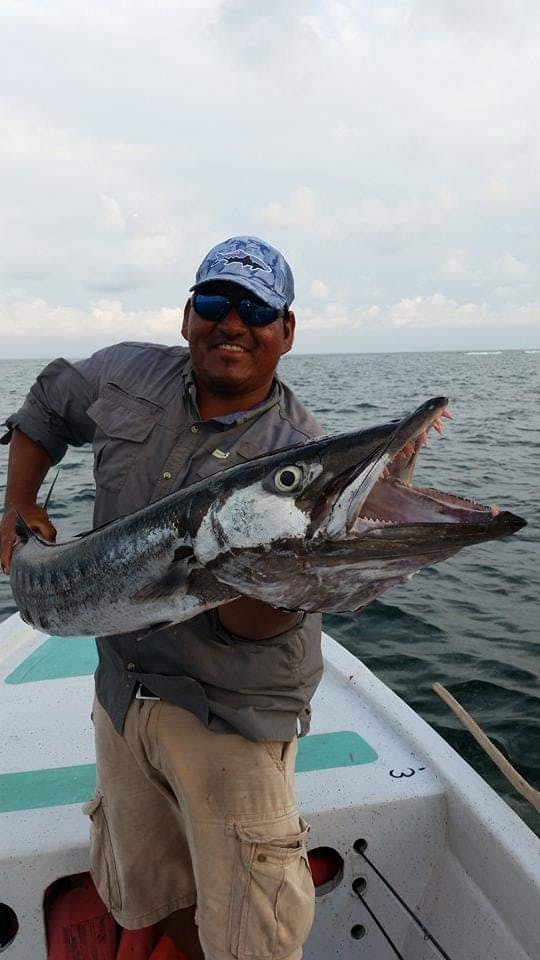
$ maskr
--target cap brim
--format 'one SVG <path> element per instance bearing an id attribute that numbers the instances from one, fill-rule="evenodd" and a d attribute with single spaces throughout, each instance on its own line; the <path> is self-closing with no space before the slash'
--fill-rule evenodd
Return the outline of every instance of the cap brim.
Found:
<path id="1" fill-rule="evenodd" d="M 259 282 L 254 278 L 244 278 L 235 273 L 220 273 L 213 277 L 207 277 L 202 281 L 193 285 L 190 289 L 190 292 L 200 290 L 210 283 L 215 283 L 221 281 L 231 282 L 249 291 L 254 294 L 266 304 L 279 309 L 283 309 L 288 307 L 285 298 L 273 291 L 270 291 L 264 284 Z"/>

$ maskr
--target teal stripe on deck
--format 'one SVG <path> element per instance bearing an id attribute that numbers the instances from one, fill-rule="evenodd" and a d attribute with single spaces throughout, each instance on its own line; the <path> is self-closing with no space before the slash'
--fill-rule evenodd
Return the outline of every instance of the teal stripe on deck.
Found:
<path id="1" fill-rule="evenodd" d="M 97 666 L 97 652 L 94 637 L 67 637 L 50 636 L 45 641 L 14 669 L 4 682 L 11 684 L 20 684 L 32 682 L 85 676 L 93 674 Z"/>
<path id="2" fill-rule="evenodd" d="M 95 764 L 86 764 L 77 766 L 45 769 L 0 775 L 0 813 L 86 802 L 93 794 L 95 787 Z"/>
<path id="3" fill-rule="evenodd" d="M 0 775 L 0 813 L 83 803 L 92 796 L 95 786 L 95 764 L 81 765 L 4 774 Z M 354 766 L 374 762 L 378 755 L 366 741 L 354 732 L 343 731 L 331 733 L 312 735 L 299 740 L 296 772 L 300 773 Z"/>
<path id="4" fill-rule="evenodd" d="M 298 752 L 296 764 L 296 773 L 316 771 L 372 763 L 378 759 L 378 754 L 363 738 L 353 731 L 342 731 L 330 733 L 310 735 L 298 741 Z"/>

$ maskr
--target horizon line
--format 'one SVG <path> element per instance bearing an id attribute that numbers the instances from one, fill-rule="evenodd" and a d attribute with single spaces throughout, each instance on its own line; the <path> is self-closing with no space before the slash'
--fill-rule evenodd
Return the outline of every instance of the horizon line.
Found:
<path id="1" fill-rule="evenodd" d="M 318 356 L 355 356 L 388 354 L 393 355 L 421 353 L 430 354 L 438 353 L 473 354 L 488 354 L 534 352 L 540 352 L 540 346 L 530 346 L 521 347 L 480 347 L 403 350 L 396 350 L 318 351 L 299 352 L 291 351 L 281 356 L 279 361 L 293 357 Z M 31 360 L 48 360 L 53 357 L 42 354 L 29 356 L 8 356 L 0 357 L 0 362 Z M 77 360 L 81 358 L 82 354 L 66 355 L 67 360 Z M 97 347 L 96 350 L 104 348 Z M 85 353 L 84 357 L 90 355 Z M 175 343 L 169 346 L 176 346 Z"/>

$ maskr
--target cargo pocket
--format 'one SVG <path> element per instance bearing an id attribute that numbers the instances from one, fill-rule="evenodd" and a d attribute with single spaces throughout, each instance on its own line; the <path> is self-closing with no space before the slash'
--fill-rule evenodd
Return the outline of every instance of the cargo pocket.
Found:
<path id="1" fill-rule="evenodd" d="M 92 800 L 83 805 L 82 812 L 90 818 L 91 822 L 90 849 L 90 868 L 92 879 L 101 898 L 107 907 L 112 911 L 121 911 L 121 896 L 109 827 L 106 816 L 103 803 L 103 796 L 98 790 Z"/>
<path id="2" fill-rule="evenodd" d="M 300 817 L 291 824 L 291 832 L 284 836 L 277 836 L 276 825 L 235 825 L 237 843 L 229 923 L 229 949 L 238 960 L 271 960 L 287 956 L 305 943 L 312 925 L 314 914 L 314 889 L 305 846 L 305 840 L 309 827 Z"/>
<path id="3" fill-rule="evenodd" d="M 96 484 L 117 493 L 125 482 L 132 466 L 144 448 L 145 443 L 162 413 L 162 408 L 150 401 L 131 395 L 114 383 L 110 383 L 105 386 L 101 395 L 88 409 L 88 416 L 98 425 L 94 438 L 94 450 L 95 458 L 94 473 Z"/>

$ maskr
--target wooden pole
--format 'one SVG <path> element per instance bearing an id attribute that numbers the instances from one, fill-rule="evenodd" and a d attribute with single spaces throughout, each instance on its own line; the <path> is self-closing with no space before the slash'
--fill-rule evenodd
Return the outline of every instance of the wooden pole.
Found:
<path id="1" fill-rule="evenodd" d="M 437 682 L 431 686 L 434 691 L 450 708 L 461 723 L 472 735 L 477 742 L 484 750 L 515 789 L 533 806 L 536 811 L 540 813 L 540 791 L 532 787 L 509 762 L 469 714 L 450 693 L 444 686 Z"/>

